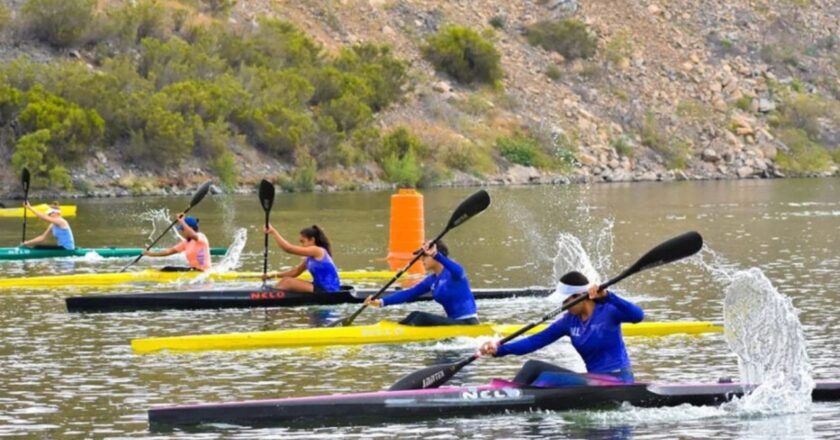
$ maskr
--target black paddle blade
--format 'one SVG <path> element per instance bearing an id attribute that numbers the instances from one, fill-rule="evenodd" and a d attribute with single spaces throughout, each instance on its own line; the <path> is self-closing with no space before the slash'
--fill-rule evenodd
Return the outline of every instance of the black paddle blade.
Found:
<path id="1" fill-rule="evenodd" d="M 275 189 L 274 185 L 264 179 L 260 182 L 259 191 L 259 195 L 260 201 L 262 206 L 265 211 L 270 211 L 272 208 L 275 196 Z"/>
<path id="2" fill-rule="evenodd" d="M 455 363 L 431 366 L 411 373 L 398 380 L 395 384 L 390 387 L 389 391 L 436 388 L 445 383 L 464 367 L 476 359 L 475 355 Z"/>
<path id="3" fill-rule="evenodd" d="M 22 186 L 24 190 L 25 193 L 29 193 L 28 192 L 30 185 L 30 173 L 28 169 L 27 168 L 23 168 L 21 177 L 22 179 Z"/>
<path id="4" fill-rule="evenodd" d="M 611 279 L 605 284 L 601 285 L 602 290 L 603 289 L 631 275 L 641 271 L 656 267 L 688 257 L 700 251 L 703 245 L 703 240 L 701 235 L 695 231 L 691 231 L 670 239 L 660 244 L 645 254 L 635 263 L 615 278 Z"/>
<path id="5" fill-rule="evenodd" d="M 460 204 L 453 213 L 446 228 L 451 229 L 458 226 L 483 211 L 489 206 L 491 202 L 489 194 L 484 190 L 480 190 L 469 197 Z"/>
<path id="6" fill-rule="evenodd" d="M 207 194 L 209 190 L 212 185 L 212 181 L 208 181 L 201 185 L 192 198 L 190 204 L 190 208 L 200 203 Z"/>

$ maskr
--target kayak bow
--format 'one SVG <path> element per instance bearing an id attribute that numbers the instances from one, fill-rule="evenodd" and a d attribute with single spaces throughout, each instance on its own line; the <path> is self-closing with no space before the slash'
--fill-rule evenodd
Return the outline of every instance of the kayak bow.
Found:
<path id="1" fill-rule="evenodd" d="M 633 384 L 580 386 L 556 388 L 522 387 L 504 380 L 495 380 L 484 386 L 448 387 L 419 390 L 387 391 L 248 401 L 154 407 L 148 410 L 150 429 L 159 430 L 169 427 L 219 423 L 249 426 L 298 423 L 314 423 L 323 425 L 389 422 L 404 419 L 471 416 L 512 412 L 584 410 L 593 408 L 616 407 L 625 402 L 638 407 L 671 407 L 685 404 L 696 405 L 720 405 L 744 394 L 744 386 L 738 383 L 678 384 L 639 383 Z M 840 401 L 840 382 L 818 382 L 812 393 L 813 401 Z"/>
<path id="2" fill-rule="evenodd" d="M 23 218 L 24 208 L 22 207 L 15 208 L 0 208 L 0 218 Z M 72 217 L 76 216 L 76 211 L 77 209 L 75 205 L 61 205 L 60 208 L 62 217 Z M 39 204 L 32 207 L 37 211 L 46 214 L 46 213 L 50 206 L 46 204 Z M 30 212 L 29 217 L 33 216 Z"/>
<path id="3" fill-rule="evenodd" d="M 78 248 L 74 250 L 19 247 L 8 247 L 4 248 L 0 248 L 0 260 L 21 260 L 71 257 L 82 257 L 92 253 L 104 258 L 131 257 L 136 257 L 144 250 L 140 248 L 115 248 L 111 247 L 103 248 Z M 211 255 L 224 255 L 228 249 L 225 248 L 215 247 L 210 249 Z"/>
<path id="4" fill-rule="evenodd" d="M 135 353 L 141 354 L 152 353 L 164 350 L 183 352 L 192 351 L 255 349 L 322 346 L 333 345 L 388 344 L 428 341 L 461 337 L 486 337 L 510 334 L 520 329 L 522 325 L 503 325 L 487 324 L 419 327 L 402 325 L 391 321 L 382 321 L 377 324 L 346 327 L 327 327 L 239 333 L 197 335 L 136 339 L 130 342 Z M 623 336 L 659 336 L 675 334 L 721 333 L 723 328 L 710 322 L 673 322 L 632 323 L 622 325 Z M 535 333 L 544 329 L 545 325 L 533 327 L 529 334 Z"/>
<path id="5" fill-rule="evenodd" d="M 68 312 L 125 312 L 145 310 L 166 310 L 170 309 L 187 310 L 232 308 L 285 307 L 362 303 L 365 297 L 376 293 L 374 289 L 356 289 L 333 293 L 316 293 L 284 291 L 271 288 L 264 289 L 260 286 L 250 289 L 234 289 L 126 294 L 77 296 L 65 298 Z M 472 293 L 476 299 L 496 299 L 520 297 L 549 296 L 555 289 L 543 288 L 493 288 L 491 289 L 474 289 Z M 420 296 L 419 300 L 432 300 L 431 294 Z"/>

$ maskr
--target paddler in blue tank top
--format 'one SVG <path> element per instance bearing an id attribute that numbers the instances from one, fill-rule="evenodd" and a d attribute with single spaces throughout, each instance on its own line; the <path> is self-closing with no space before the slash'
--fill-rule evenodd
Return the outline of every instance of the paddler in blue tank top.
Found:
<path id="1" fill-rule="evenodd" d="M 40 245 L 35 247 L 42 248 L 74 250 L 75 244 L 73 234 L 69 224 L 61 215 L 60 203 L 56 202 L 51 203 L 45 215 L 32 208 L 31 204 L 28 201 L 24 203 L 24 208 L 32 212 L 35 216 L 44 221 L 50 223 L 46 230 L 40 235 L 32 239 L 23 242 L 22 245 L 28 247 L 32 247 L 46 239 L 51 232 L 55 238 L 58 245 Z"/>
<path id="2" fill-rule="evenodd" d="M 331 257 L 332 251 L 330 242 L 323 230 L 317 225 L 302 229 L 299 238 L 300 245 L 294 245 L 285 240 L 273 226 L 269 225 L 264 232 L 273 236 L 279 247 L 288 253 L 305 257 L 301 263 L 289 270 L 282 272 L 273 272 L 266 275 L 265 279 L 276 278 L 282 278 L 277 284 L 277 288 L 290 291 L 301 292 L 327 293 L 340 291 L 340 282 L 337 269 Z M 312 276 L 312 283 L 296 278 L 308 270 Z"/>
<path id="3" fill-rule="evenodd" d="M 438 241 L 436 245 L 424 244 L 422 252 L 424 253 L 422 260 L 425 270 L 433 272 L 419 283 L 411 288 L 399 291 L 384 298 L 373 300 L 369 296 L 364 303 L 376 307 L 382 307 L 409 302 L 426 293 L 432 292 L 434 300 L 443 306 L 447 316 L 441 316 L 425 312 L 413 311 L 399 323 L 406 325 L 421 326 L 459 325 L 472 325 L 479 324 L 475 300 L 470 288 L 469 281 L 463 268 L 456 262 L 448 258 L 448 249 L 442 241 Z"/>
<path id="4" fill-rule="evenodd" d="M 621 324 L 625 322 L 637 323 L 643 320 L 644 312 L 640 307 L 608 291 L 598 291 L 598 285 L 590 284 L 585 276 L 578 272 L 569 272 L 560 279 L 560 291 L 567 295 L 564 304 L 587 294 L 589 298 L 571 307 L 566 314 L 539 333 L 499 346 L 497 341 L 489 341 L 480 348 L 480 354 L 499 357 L 511 354 L 524 355 L 535 351 L 565 336 L 569 336 L 573 346 L 586 364 L 587 374 L 581 374 L 543 361 L 531 360 L 527 361 L 513 380 L 517 384 L 540 386 L 562 386 L 607 383 L 613 382 L 634 383 L 632 368 L 621 333 Z"/>

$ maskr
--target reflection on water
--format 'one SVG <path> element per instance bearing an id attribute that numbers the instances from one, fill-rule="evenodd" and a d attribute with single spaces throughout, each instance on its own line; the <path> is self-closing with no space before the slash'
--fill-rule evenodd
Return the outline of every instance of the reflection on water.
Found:
<path id="1" fill-rule="evenodd" d="M 0 300 L 0 436 L 43 437 L 149 437 L 145 411 L 151 404 L 268 398 L 385 389 L 403 375 L 427 365 L 451 361 L 472 353 L 482 340 L 470 337 L 422 344 L 291 349 L 133 356 L 127 341 L 138 337 L 311 327 L 310 314 L 346 316 L 357 308 L 353 305 L 299 309 L 145 312 L 100 315 L 66 314 L 63 298 L 80 293 L 162 290 L 160 284 L 124 287 L 4 291 Z M 658 242 L 688 230 L 700 230 L 708 245 L 733 268 L 758 267 L 798 310 L 815 381 L 839 378 L 840 322 L 837 318 L 840 222 L 828 213 L 839 210 L 837 179 L 803 180 L 505 188 L 490 188 L 492 208 L 446 236 L 454 258 L 465 265 L 474 287 L 554 285 L 558 234 L 576 237 L 601 278 L 613 276 Z M 517 414 L 357 426 L 310 428 L 227 429 L 201 433 L 177 432 L 166 435 L 177 438 L 304 438 L 340 436 L 350 438 L 434 437 L 511 438 L 837 438 L 840 404 L 814 403 L 807 414 L 750 418 L 722 408 L 622 409 L 615 411 Z M 330 232 L 339 266 L 344 270 L 385 268 L 389 193 L 278 194 L 271 220 L 287 235 L 314 221 Z M 696 259 L 635 275 L 616 286 L 624 296 L 641 304 L 650 320 L 685 319 L 723 321 L 724 289 Z M 638 381 L 705 382 L 738 375 L 737 357 L 730 352 L 722 334 L 699 337 L 627 338 Z M 79 216 L 72 222 L 79 246 L 142 246 L 151 228 L 139 215 L 151 209 L 182 210 L 187 199 L 141 198 L 79 201 Z M 237 228 L 246 228 L 249 238 L 239 260 L 241 270 L 262 271 L 262 211 L 254 196 L 210 196 L 193 210 L 214 247 L 231 245 Z M 530 356 L 478 360 L 453 379 L 452 385 L 483 383 L 494 377 L 512 377 L 526 359 L 543 359 L 580 371 L 584 366 L 568 342 L 560 342 Z M 3 276 L 118 270 L 127 259 L 93 261 L 84 259 L 0 262 Z M 537 298 L 478 302 L 482 321 L 524 323 L 541 316 L 551 304 Z M 439 189 L 424 191 L 427 231 L 440 231 L 457 202 L 475 191 L 470 189 Z M 434 303 L 364 311 L 357 323 L 403 318 L 411 309 L 440 312 Z M 20 223 L 0 218 L 0 242 L 12 245 L 19 239 Z M 271 270 L 299 263 L 299 259 L 274 250 L 270 254 Z M 173 263 L 143 258 L 136 269 Z M 607 229 L 610 243 L 598 245 L 599 231 Z"/>

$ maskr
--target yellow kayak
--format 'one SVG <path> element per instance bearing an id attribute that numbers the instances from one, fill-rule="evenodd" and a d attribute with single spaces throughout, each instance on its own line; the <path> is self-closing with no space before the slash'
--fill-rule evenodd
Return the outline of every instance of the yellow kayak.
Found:
<path id="1" fill-rule="evenodd" d="M 200 277 L 208 281 L 260 280 L 263 272 L 236 272 L 214 273 L 190 272 L 163 272 L 155 270 L 144 270 L 139 272 L 75 274 L 65 275 L 7 278 L 0 279 L 0 289 L 20 287 L 39 287 L 52 288 L 70 286 L 99 286 L 138 282 L 181 282 L 190 281 Z M 340 279 L 349 281 L 368 280 L 387 280 L 394 276 L 395 272 L 385 271 L 353 271 L 351 272 L 339 272 Z M 311 281 L 311 275 L 307 271 L 300 277 Z"/>
<path id="2" fill-rule="evenodd" d="M 0 208 L 0 218 L 23 218 L 23 214 L 24 210 L 22 206 L 15 208 Z M 60 206 L 62 217 L 72 217 L 76 216 L 76 205 L 62 205 Z M 45 214 L 50 205 L 44 204 L 39 204 L 32 206 L 37 211 Z M 27 217 L 34 217 L 33 213 L 28 213 Z"/>
<path id="3" fill-rule="evenodd" d="M 388 321 L 382 321 L 376 324 L 359 326 L 311 328 L 242 333 L 216 334 L 137 339 L 130 341 L 135 353 L 151 353 L 164 350 L 184 352 L 189 351 L 228 350 L 341 345 L 406 343 L 462 337 L 484 337 L 509 335 L 522 327 L 522 325 L 506 325 L 484 324 L 479 325 L 422 327 L 408 326 Z M 721 333 L 723 328 L 710 322 L 683 322 L 673 321 L 632 324 L 624 324 L 622 328 L 624 336 L 660 336 L 676 334 Z M 543 330 L 546 325 L 534 327 L 529 333 L 533 333 Z"/>

